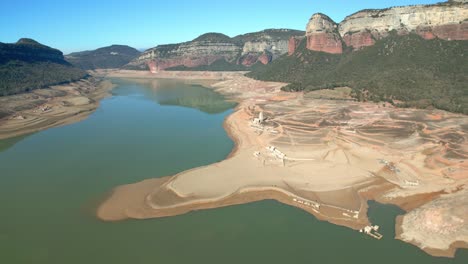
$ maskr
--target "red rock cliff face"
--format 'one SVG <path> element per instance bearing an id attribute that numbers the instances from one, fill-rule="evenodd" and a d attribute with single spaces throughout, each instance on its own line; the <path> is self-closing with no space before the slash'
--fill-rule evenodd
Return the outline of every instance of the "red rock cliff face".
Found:
<path id="1" fill-rule="evenodd" d="M 269 63 L 273 60 L 273 57 L 269 54 L 267 53 L 263 53 L 258 59 L 258 61 L 265 65 Z"/>
<path id="2" fill-rule="evenodd" d="M 266 30 L 240 35 L 233 38 L 219 33 L 208 33 L 188 42 L 165 45 L 160 45 L 146 51 L 126 65 L 125 68 L 132 69 L 146 69 L 150 68 L 153 71 L 158 71 L 177 66 L 195 67 L 213 64 L 214 61 L 223 59 L 232 64 L 241 64 L 245 66 L 250 66 L 259 63 L 266 64 L 288 52 L 288 44 L 290 36 L 300 36 L 305 35 L 303 31 L 284 29 L 268 29 Z"/>
<path id="3" fill-rule="evenodd" d="M 400 34 L 416 33 L 426 39 L 440 38 L 446 40 L 468 40 L 468 4 L 464 1 L 451 1 L 453 2 L 433 5 L 424 5 L 397 7 L 379 10 L 367 10 L 358 12 L 345 18 L 339 25 L 339 32 L 347 46 L 351 47 L 356 50 L 374 44 L 374 40 L 387 37 L 389 31 L 395 30 Z"/>
<path id="4" fill-rule="evenodd" d="M 442 39 L 451 40 L 468 40 L 468 22 L 464 22 L 464 23 L 452 25 L 446 25 L 436 26 L 432 29 L 432 33 L 437 37 Z"/>
<path id="5" fill-rule="evenodd" d="M 358 32 L 360 33 L 350 34 L 345 34 L 343 38 L 343 40 L 348 47 L 352 47 L 355 49 L 359 49 L 364 47 L 371 46 L 375 44 L 375 40 L 370 32 Z"/>
<path id="6" fill-rule="evenodd" d="M 205 56 L 198 58 L 189 58 L 191 57 L 185 58 L 163 59 L 156 59 L 148 62 L 148 65 L 151 71 L 161 71 L 173 67 L 179 66 L 194 67 L 206 65 L 209 65 L 216 61 L 221 59 L 225 59 L 225 56 Z"/>
<path id="7" fill-rule="evenodd" d="M 337 54 L 342 53 L 345 46 L 357 50 L 374 45 L 377 40 L 387 37 L 390 31 L 396 30 L 397 33 L 402 35 L 411 33 L 415 33 L 426 39 L 431 39 L 438 38 L 446 40 L 468 40 L 468 3 L 464 0 L 454 0 L 449 2 L 432 5 L 423 5 L 399 7 L 384 9 L 367 10 L 361 11 L 347 17 L 339 24 L 337 24 L 327 16 L 319 13 L 312 16 L 306 27 L 307 48 L 311 50 Z M 300 42 L 298 38 L 291 38 L 289 42 L 288 53 L 290 56 L 295 52 Z"/>
<path id="8" fill-rule="evenodd" d="M 255 64 L 258 60 L 258 55 L 254 54 L 246 54 L 239 59 L 238 64 L 241 64 L 245 66 L 250 66 Z"/>
<path id="9" fill-rule="evenodd" d="M 294 53 L 300 44 L 303 39 L 303 37 L 291 37 L 289 41 L 288 48 L 288 54 L 289 56 L 293 54 L 295 54 Z"/>
<path id="10" fill-rule="evenodd" d="M 312 34 L 308 36 L 307 37 L 307 48 L 310 50 L 318 51 L 335 54 L 340 54 L 344 51 L 343 50 L 342 42 L 340 37 L 334 34 L 324 33 L 321 33 L 317 34 Z"/>
<path id="11" fill-rule="evenodd" d="M 239 59 L 238 64 L 241 64 L 245 66 L 251 66 L 259 62 L 265 65 L 269 63 L 273 60 L 273 56 L 270 54 L 266 52 L 261 53 L 263 54 L 253 53 L 251 53 L 244 55 Z"/>
<path id="12" fill-rule="evenodd" d="M 338 25 L 332 20 L 328 16 L 321 14 L 314 14 L 309 21 L 306 32 L 307 44 L 307 49 L 311 50 L 337 54 L 343 53 L 343 46 L 341 37 L 337 31 Z"/>

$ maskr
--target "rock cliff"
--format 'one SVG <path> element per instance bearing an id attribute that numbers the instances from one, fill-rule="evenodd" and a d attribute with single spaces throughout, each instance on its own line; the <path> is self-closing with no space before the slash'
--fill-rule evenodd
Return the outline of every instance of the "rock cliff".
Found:
<path id="1" fill-rule="evenodd" d="M 468 40 L 468 4 L 454 1 L 433 5 L 424 5 L 397 7 L 380 10 L 367 10 L 361 11 L 347 17 L 339 25 L 339 30 L 341 35 L 347 46 L 357 49 L 374 44 L 376 39 L 387 37 L 390 31 L 395 30 L 401 34 L 406 34 L 413 32 L 427 39 L 438 38 L 448 40 Z"/>
<path id="2" fill-rule="evenodd" d="M 455 0 L 433 5 L 422 5 L 363 10 L 346 17 L 341 23 L 337 24 L 327 16 L 319 13 L 312 16 L 307 25 L 306 37 L 307 39 L 307 46 L 308 50 L 321 51 L 334 54 L 342 53 L 345 47 L 355 50 L 374 45 L 377 40 L 387 37 L 391 31 L 395 31 L 402 36 L 411 33 L 415 33 L 426 39 L 432 39 L 437 38 L 447 40 L 468 40 L 468 4 L 466 0 Z M 289 54 L 293 54 L 300 40 L 296 38 L 291 40 L 289 46 Z"/>
<path id="3" fill-rule="evenodd" d="M 250 66 L 258 62 L 265 64 L 271 63 L 270 62 L 289 51 L 289 39 L 293 36 L 299 36 L 305 33 L 302 31 L 283 29 L 269 29 L 263 31 L 246 34 L 234 37 L 234 40 L 238 43 L 243 46 L 241 57 L 238 63 L 246 66 Z"/>
<path id="4" fill-rule="evenodd" d="M 161 45 L 146 51 L 138 57 L 125 66 L 125 68 L 146 70 L 149 66 L 150 70 L 154 72 L 180 66 L 184 66 L 188 68 L 214 64 L 212 63 L 223 60 L 231 64 L 236 65 L 251 66 L 258 63 L 266 64 L 280 56 L 288 52 L 288 44 L 290 36 L 299 36 L 305 33 L 300 31 L 285 29 L 270 29 L 263 31 L 241 35 L 231 38 L 228 36 L 218 33 L 207 33 L 191 41 L 177 44 Z"/>
<path id="5" fill-rule="evenodd" d="M 332 19 L 327 16 L 323 14 L 318 13 L 313 15 L 309 21 L 306 28 L 307 48 L 311 50 L 320 51 L 336 54 L 337 53 L 342 53 L 343 51 L 342 39 L 338 31 L 338 26 Z"/>

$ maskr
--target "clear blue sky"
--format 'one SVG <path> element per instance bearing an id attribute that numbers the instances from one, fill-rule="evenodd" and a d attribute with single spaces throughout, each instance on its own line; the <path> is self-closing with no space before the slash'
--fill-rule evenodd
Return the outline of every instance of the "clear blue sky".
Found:
<path id="1" fill-rule="evenodd" d="M 436 0 L 291 0 L 236 0 L 232 1 L 218 0 L 135 0 L 131 1 L 113 0 L 1 0 L 0 9 L 0 42 L 16 42 L 19 38 L 26 37 L 32 38 L 42 43 L 59 49 L 66 53 L 96 48 L 113 44 L 125 44 L 141 49 L 163 44 L 187 41 L 207 32 L 220 32 L 231 36 L 271 28 L 290 28 L 303 30 L 312 13 L 323 12 L 339 23 L 346 16 L 359 10 L 367 8 L 381 8 L 398 5 L 425 4 L 440 2 Z"/>

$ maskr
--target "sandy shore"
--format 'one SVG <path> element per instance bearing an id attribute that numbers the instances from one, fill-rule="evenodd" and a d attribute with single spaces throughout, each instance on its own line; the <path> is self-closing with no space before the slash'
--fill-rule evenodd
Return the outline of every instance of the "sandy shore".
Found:
<path id="1" fill-rule="evenodd" d="M 100 78 L 92 77 L 88 79 L 64 85 L 54 86 L 44 89 L 35 90 L 29 93 L 0 97 L 0 139 L 10 138 L 32 133 L 54 127 L 69 124 L 83 120 L 99 106 L 99 101 L 109 95 L 109 91 L 114 87 L 110 81 L 104 81 Z"/>
<path id="2" fill-rule="evenodd" d="M 373 103 L 358 103 L 350 100 L 349 89 L 343 88 L 337 92 L 321 91 L 306 94 L 281 92 L 282 83 L 260 82 L 245 77 L 238 73 L 180 72 L 166 72 L 154 75 L 149 73 L 125 71 L 121 72 L 107 72 L 109 77 L 136 78 L 155 80 L 159 78 L 206 79 L 219 81 L 209 86 L 239 103 L 233 114 L 226 119 L 224 126 L 236 144 L 235 151 L 224 161 L 201 168 L 196 168 L 173 176 L 117 187 L 107 200 L 102 203 L 97 212 L 98 217 L 104 220 L 113 221 L 131 218 L 140 219 L 171 216 L 198 210 L 271 199 L 306 210 L 320 219 L 355 229 L 361 228 L 369 224 L 367 216 L 367 200 L 372 199 L 404 206 L 411 213 L 419 215 L 418 208 L 438 197 L 434 193 L 443 193 L 449 197 L 460 194 L 460 188 L 468 183 L 468 139 L 467 135 L 468 117 L 435 110 L 396 109 Z M 432 243 L 441 238 L 436 225 L 430 238 L 421 240 L 420 248 L 424 248 L 428 245 L 438 245 L 441 251 L 454 252 L 446 243 L 457 246 L 467 238 L 452 236 L 454 242 L 446 237 L 443 244 Z M 454 210 L 447 210 L 446 214 L 465 225 L 447 224 L 457 232 L 465 232 L 468 227 L 468 215 L 454 215 Z M 410 238 L 404 234 L 418 224 L 410 223 L 400 235 L 407 243 Z M 254 124 L 253 120 L 261 111 L 267 119 L 261 124 Z M 427 236 L 423 230 L 412 232 L 411 238 Z M 444 200 L 441 204 L 450 207 L 451 203 Z M 323 100 L 329 96 L 336 100 Z M 432 221 L 429 217 L 422 221 Z"/>

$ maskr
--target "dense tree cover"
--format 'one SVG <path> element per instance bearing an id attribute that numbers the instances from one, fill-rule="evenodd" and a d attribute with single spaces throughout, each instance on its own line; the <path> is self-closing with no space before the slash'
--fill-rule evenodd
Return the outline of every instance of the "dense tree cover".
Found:
<path id="1" fill-rule="evenodd" d="M 87 70 L 100 69 L 119 68 L 125 65 L 135 58 L 140 55 L 140 52 L 137 50 L 128 46 L 118 45 L 112 45 L 112 46 L 100 48 L 92 51 L 87 51 L 72 53 L 66 56 L 66 60 L 78 67 Z"/>
<path id="2" fill-rule="evenodd" d="M 76 81 L 88 75 L 83 71 L 70 65 L 54 63 L 52 62 L 35 62 L 13 61 L 9 61 L 9 62 L 0 66 L 0 96 L 15 94 L 49 86 Z"/>
<path id="3" fill-rule="evenodd" d="M 303 41 L 292 56 L 285 55 L 265 67 L 255 69 L 247 75 L 260 80 L 280 81 L 292 83 L 283 89 L 290 91 L 306 91 L 331 88 L 342 86 L 350 86 L 353 90 L 353 94 L 358 100 L 386 101 L 400 106 L 425 108 L 431 107 L 468 114 L 468 41 L 447 41 L 438 39 L 426 40 L 415 34 L 400 36 L 393 32 L 388 37 L 380 40 L 373 46 L 354 52 L 346 52 L 341 55 L 337 55 L 307 50 Z"/>
<path id="4" fill-rule="evenodd" d="M 86 72 L 73 66 L 64 60 L 63 55 L 60 51 L 40 44 L 30 39 L 22 39 L 14 44 L 8 44 L 0 43 L 0 96 L 15 94 L 49 86 L 78 80 L 87 76 Z"/>

